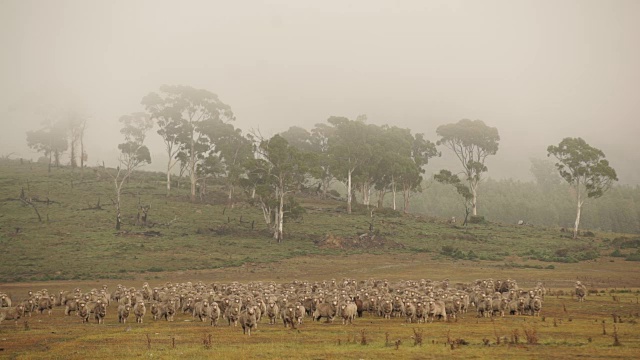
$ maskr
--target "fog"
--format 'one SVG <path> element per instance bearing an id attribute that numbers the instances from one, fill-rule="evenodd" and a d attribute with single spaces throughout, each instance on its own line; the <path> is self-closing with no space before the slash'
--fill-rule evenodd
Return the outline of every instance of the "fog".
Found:
<path id="1" fill-rule="evenodd" d="M 624 184 L 640 184 L 640 152 L 636 147 L 640 126 L 640 1 L 515 1 L 424 1 L 176 1 L 4 0 L 0 2 L 0 123 L 0 156 L 14 152 L 18 157 L 38 159 L 39 155 L 26 147 L 26 131 L 39 129 L 51 113 L 73 109 L 90 117 L 86 138 L 89 165 L 116 162 L 121 115 L 143 110 L 140 99 L 163 84 L 187 85 L 212 91 L 231 107 L 237 118 L 235 125 L 246 131 L 258 128 L 266 137 L 295 125 L 309 129 L 333 115 L 353 118 L 366 113 L 369 122 L 409 128 L 435 142 L 437 126 L 465 118 L 478 119 L 498 128 L 501 137 L 499 153 L 488 161 L 488 177 L 530 180 L 529 157 L 545 158 L 547 145 L 558 144 L 563 137 L 581 137 L 604 152 Z M 158 135 L 153 132 L 148 136 L 154 162 L 148 169 L 163 169 L 165 152 Z M 443 159 L 428 166 L 443 167 Z"/>

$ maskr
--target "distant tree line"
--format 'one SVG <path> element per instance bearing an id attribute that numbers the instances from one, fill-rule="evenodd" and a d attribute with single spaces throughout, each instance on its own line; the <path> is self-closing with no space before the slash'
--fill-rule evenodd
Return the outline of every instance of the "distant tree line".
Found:
<path id="1" fill-rule="evenodd" d="M 157 91 L 144 96 L 141 103 L 145 111 L 121 117 L 124 142 L 118 145 L 120 152 L 118 168 L 112 174 L 118 206 L 116 228 L 120 228 L 120 193 L 134 170 L 151 162 L 150 153 L 144 142 L 147 132 L 154 128 L 164 142 L 168 160 L 166 171 L 166 195 L 171 195 L 172 175 L 178 165 L 179 178 L 186 174 L 190 184 L 190 200 L 194 202 L 207 196 L 209 182 L 223 183 L 229 205 L 237 201 L 247 201 L 259 208 L 278 242 L 284 238 L 284 218 L 299 216 L 302 210 L 294 197 L 303 189 L 313 188 L 318 196 L 339 198 L 345 200 L 347 213 L 351 213 L 354 200 L 370 208 L 387 206 L 407 212 L 412 211 L 443 215 L 459 213 L 462 204 L 465 222 L 469 214 L 477 215 L 479 207 L 486 218 L 512 222 L 522 218 L 528 222 L 552 225 L 563 225 L 568 199 L 560 205 L 564 192 L 571 188 L 578 207 L 574 223 L 574 237 L 577 233 L 584 201 L 602 196 L 617 179 L 600 150 L 592 148 L 581 139 L 566 138 L 557 146 L 550 146 L 547 151 L 559 161 L 554 164 L 546 162 L 535 164 L 532 172 L 541 174 L 537 185 L 515 183 L 523 187 L 514 189 L 513 184 L 484 180 L 488 169 L 485 163 L 486 157 L 497 154 L 500 137 L 497 130 L 481 121 L 464 119 L 456 123 L 441 125 L 436 131 L 437 141 L 431 142 L 422 134 L 394 126 L 369 124 L 365 115 L 352 119 L 333 115 L 309 130 L 294 126 L 269 138 L 255 131 L 245 134 L 233 125 L 235 117 L 230 106 L 221 101 L 217 95 L 206 90 L 183 86 L 164 85 Z M 70 165 L 75 168 L 77 155 L 76 144 L 80 144 L 81 166 L 86 156 L 82 144 L 86 121 L 76 116 L 67 116 L 64 120 L 46 124 L 44 128 L 27 133 L 27 141 L 30 147 L 48 157 L 49 164 L 59 165 L 60 155 L 70 147 Z M 461 166 L 460 172 L 443 169 L 433 177 L 424 177 L 430 159 L 440 156 L 439 145 L 455 154 Z M 331 195 L 329 191 L 336 182 L 343 183 L 346 194 Z M 558 208 L 543 210 L 548 208 L 558 204 Z"/>

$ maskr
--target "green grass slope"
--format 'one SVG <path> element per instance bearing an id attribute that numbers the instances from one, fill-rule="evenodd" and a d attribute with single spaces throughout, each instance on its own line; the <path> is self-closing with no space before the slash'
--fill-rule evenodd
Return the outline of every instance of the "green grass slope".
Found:
<path id="1" fill-rule="evenodd" d="M 162 173 L 136 172 L 123 190 L 122 202 L 124 226 L 119 232 L 115 230 L 114 184 L 108 169 L 90 168 L 83 169 L 55 168 L 48 174 L 47 165 L 2 159 L 0 163 L 0 276 L 0 282 L 112 279 L 134 279 L 142 274 L 153 279 L 155 273 L 235 267 L 245 264 L 265 264 L 287 259 L 317 255 L 386 254 L 427 254 L 431 260 L 457 259 L 476 262 L 489 261 L 513 268 L 554 269 L 557 264 L 591 260 L 616 251 L 623 257 L 636 254 L 639 242 L 630 235 L 610 234 L 590 234 L 575 241 L 558 229 L 488 223 L 463 227 L 438 219 L 407 215 L 388 209 L 374 210 L 372 220 L 369 209 L 357 206 L 353 215 L 345 214 L 345 203 L 299 194 L 298 199 L 307 212 L 302 219 L 285 223 L 285 239 L 281 244 L 273 241 L 259 209 L 239 201 L 233 208 L 225 206 L 225 196 L 209 184 L 208 194 L 196 203 L 188 202 L 187 181 L 173 188 L 171 197 L 165 197 L 165 177 Z M 149 205 L 150 209 L 146 225 L 138 219 L 140 205 Z M 371 221 L 375 230 L 368 231 Z"/>

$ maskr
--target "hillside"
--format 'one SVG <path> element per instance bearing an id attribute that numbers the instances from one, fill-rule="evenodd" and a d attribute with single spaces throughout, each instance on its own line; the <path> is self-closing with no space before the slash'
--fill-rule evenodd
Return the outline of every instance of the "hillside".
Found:
<path id="1" fill-rule="evenodd" d="M 165 197 L 164 174 L 141 171 L 133 175 L 123 193 L 123 227 L 119 232 L 114 229 L 115 220 L 113 180 L 106 169 L 87 168 L 83 171 L 66 168 L 53 169 L 48 174 L 46 165 L 3 159 L 0 163 L 0 243 L 4 251 L 0 255 L 0 282 L 64 280 L 129 279 L 154 276 L 154 273 L 229 268 L 250 264 L 269 264 L 280 260 L 320 255 L 387 254 L 402 256 L 424 254 L 433 261 L 453 259 L 496 264 L 514 268 L 554 269 L 557 264 L 591 260 L 614 253 L 630 260 L 637 259 L 638 239 L 632 235 L 585 233 L 576 241 L 560 229 L 490 223 L 461 226 L 436 218 L 403 214 L 389 209 L 374 210 L 372 219 L 367 208 L 357 208 L 354 214 L 347 215 L 341 202 L 299 194 L 298 199 L 306 212 L 300 220 L 285 223 L 285 240 L 279 244 L 272 240 L 259 209 L 241 201 L 230 207 L 224 206 L 224 195 L 215 192 L 215 185 L 209 185 L 208 193 L 200 202 L 190 203 L 185 188 L 175 187 L 171 197 Z M 143 224 L 141 206 L 149 206 L 148 217 Z"/>

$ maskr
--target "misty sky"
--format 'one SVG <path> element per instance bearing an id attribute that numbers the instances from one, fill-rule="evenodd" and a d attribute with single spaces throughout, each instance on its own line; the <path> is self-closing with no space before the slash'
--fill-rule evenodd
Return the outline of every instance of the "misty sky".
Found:
<path id="1" fill-rule="evenodd" d="M 91 116 L 87 137 L 90 164 L 115 162 L 121 115 L 143 110 L 140 99 L 163 84 L 187 85 L 212 91 L 231 106 L 237 118 L 236 125 L 245 131 L 254 128 L 269 136 L 294 125 L 308 129 L 334 115 L 352 118 L 365 113 L 370 123 L 408 127 L 434 141 L 437 126 L 465 118 L 482 120 L 500 131 L 501 139 L 499 153 L 489 161 L 489 177 L 529 179 L 529 157 L 546 158 L 546 147 L 566 137 L 580 137 L 604 151 L 623 183 L 640 183 L 640 153 L 636 146 L 640 130 L 640 1 L 516 1 L 346 1 L 124 1 L 0 0 L 0 123 L 0 156 L 13 152 L 27 159 L 39 156 L 27 148 L 25 131 L 38 129 L 52 112 L 72 108 Z M 162 169 L 165 162 L 158 134 L 149 134 L 155 169 Z"/>

